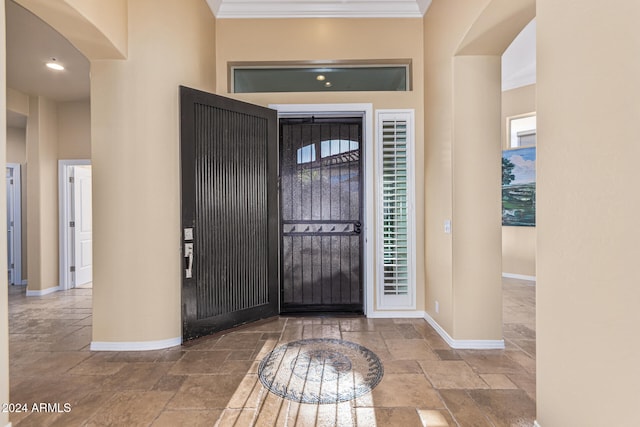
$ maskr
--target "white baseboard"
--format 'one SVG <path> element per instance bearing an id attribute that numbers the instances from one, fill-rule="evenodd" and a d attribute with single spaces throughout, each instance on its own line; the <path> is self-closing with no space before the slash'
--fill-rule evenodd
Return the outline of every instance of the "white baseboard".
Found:
<path id="1" fill-rule="evenodd" d="M 140 351 L 157 350 L 177 346 L 182 344 L 182 337 L 178 337 L 169 339 L 156 341 L 134 342 L 100 342 L 92 341 L 90 347 L 90 351 Z"/>
<path id="2" fill-rule="evenodd" d="M 503 271 L 502 276 L 502 277 L 506 278 L 510 278 L 523 280 L 532 281 L 536 281 L 536 276 L 531 276 L 516 274 L 508 273 L 504 273 Z"/>
<path id="3" fill-rule="evenodd" d="M 534 422 L 534 427 L 541 427 L 541 426 L 537 421 L 536 419 Z"/>
<path id="4" fill-rule="evenodd" d="M 424 318 L 424 311 L 411 310 L 403 311 L 375 311 L 375 310 L 371 313 L 367 313 L 367 318 Z"/>
<path id="5" fill-rule="evenodd" d="M 43 296 L 54 293 L 61 290 L 60 286 L 56 286 L 56 287 L 47 288 L 42 290 L 26 290 L 26 295 L 27 297 L 36 296 Z"/>
<path id="6" fill-rule="evenodd" d="M 504 349 L 505 345 L 504 340 L 457 340 L 452 338 L 426 311 L 424 314 L 424 318 L 448 344 L 452 349 Z"/>

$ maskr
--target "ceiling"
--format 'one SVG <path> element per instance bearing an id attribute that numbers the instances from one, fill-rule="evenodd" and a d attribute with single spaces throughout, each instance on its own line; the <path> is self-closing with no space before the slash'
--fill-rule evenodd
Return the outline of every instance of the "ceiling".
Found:
<path id="1" fill-rule="evenodd" d="M 34 15 L 10 0 L 5 0 L 6 12 L 7 86 L 11 88 L 30 95 L 41 95 L 56 101 L 69 101 L 89 98 L 89 61 L 61 35 Z M 57 62 L 65 66 L 65 70 L 57 72 L 49 69 L 44 64 L 55 57 Z"/>
<path id="2" fill-rule="evenodd" d="M 26 94 L 42 96 L 60 102 L 88 99 L 90 93 L 89 74 L 89 62 L 79 51 L 57 32 L 38 18 L 11 0 L 5 0 L 6 9 L 7 73 L 7 86 Z M 379 17 L 422 16 L 431 4 L 430 0 L 246 0 L 206 0 L 217 18 L 280 17 Z M 524 29 L 523 33 L 506 52 L 503 61 L 503 77 L 510 82 L 504 89 L 535 83 L 535 23 Z M 24 127 L 27 119 L 18 113 L 7 112 L 8 127 Z M 44 66 L 52 57 L 67 68 L 60 73 L 50 70 Z"/>

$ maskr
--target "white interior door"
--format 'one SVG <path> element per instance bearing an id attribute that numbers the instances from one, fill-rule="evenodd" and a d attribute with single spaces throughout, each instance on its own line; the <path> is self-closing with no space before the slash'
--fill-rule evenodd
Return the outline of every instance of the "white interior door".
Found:
<path id="1" fill-rule="evenodd" d="M 22 247 L 21 240 L 22 236 L 21 229 L 21 205 L 20 182 L 20 164 L 7 163 L 6 170 L 7 221 L 7 247 L 8 283 L 11 285 L 19 285 L 23 284 L 21 271 L 22 267 L 22 258 L 21 253 Z"/>
<path id="2" fill-rule="evenodd" d="M 7 253 L 8 257 L 7 261 L 8 265 L 8 284 L 15 284 L 15 250 L 14 237 L 13 204 L 13 191 L 14 187 L 13 180 L 13 169 L 7 166 L 6 171 L 6 184 L 7 206 Z"/>
<path id="3" fill-rule="evenodd" d="M 74 219 L 74 255 L 75 277 L 75 286 L 83 285 L 92 281 L 92 197 L 91 166 L 85 165 L 72 167 L 74 176 L 73 183 L 74 189 L 73 193 Z"/>

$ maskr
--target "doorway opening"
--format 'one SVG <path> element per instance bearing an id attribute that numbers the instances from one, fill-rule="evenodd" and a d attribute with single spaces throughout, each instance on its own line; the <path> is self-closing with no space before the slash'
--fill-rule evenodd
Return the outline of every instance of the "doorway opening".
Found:
<path id="1" fill-rule="evenodd" d="M 281 230 L 280 235 L 280 309 L 281 313 L 317 313 L 322 312 L 373 313 L 374 261 L 373 232 L 375 225 L 374 215 L 373 142 L 373 109 L 371 104 L 278 104 L 268 106 L 278 111 L 280 134 L 280 212 Z"/>
<path id="2" fill-rule="evenodd" d="M 92 283 L 92 196 L 91 165 L 90 160 L 59 160 L 59 187 L 60 247 L 60 290 L 66 290 L 78 287 L 91 287 Z"/>
<path id="3" fill-rule="evenodd" d="M 279 119 L 280 151 L 280 237 L 281 313 L 336 312 L 363 314 L 362 247 L 363 238 L 362 231 L 363 214 L 362 203 L 362 142 L 363 126 L 362 117 L 306 117 Z"/>
<path id="4" fill-rule="evenodd" d="M 21 175 L 21 165 L 16 163 L 6 163 L 6 184 L 7 206 L 7 245 L 8 285 L 23 285 L 22 272 L 22 238 Z"/>

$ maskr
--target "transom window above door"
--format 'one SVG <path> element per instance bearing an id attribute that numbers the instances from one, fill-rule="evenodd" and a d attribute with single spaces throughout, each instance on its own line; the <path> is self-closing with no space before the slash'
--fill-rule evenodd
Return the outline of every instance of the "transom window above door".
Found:
<path id="1" fill-rule="evenodd" d="M 294 92 L 369 91 L 411 91 L 411 59 L 393 60 L 352 61 L 304 62 L 243 62 L 229 63 L 229 93 Z"/>

